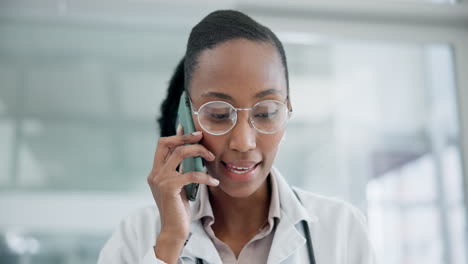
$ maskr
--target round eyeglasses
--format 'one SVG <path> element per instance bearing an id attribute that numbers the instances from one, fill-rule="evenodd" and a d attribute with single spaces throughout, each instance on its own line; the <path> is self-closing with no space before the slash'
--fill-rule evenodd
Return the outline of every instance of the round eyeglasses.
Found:
<path id="1" fill-rule="evenodd" d="M 268 100 L 260 101 L 250 108 L 237 108 L 226 102 L 222 101 L 211 101 L 204 104 L 196 111 L 193 109 L 193 105 L 190 98 L 190 104 L 192 112 L 197 115 L 200 126 L 208 133 L 214 135 L 222 135 L 228 133 L 235 125 L 237 121 L 237 111 L 250 111 L 249 119 L 249 123 L 258 131 L 265 134 L 274 134 L 284 127 L 292 114 L 292 110 L 289 110 L 286 104 L 287 99 L 283 102 L 272 100 Z"/>

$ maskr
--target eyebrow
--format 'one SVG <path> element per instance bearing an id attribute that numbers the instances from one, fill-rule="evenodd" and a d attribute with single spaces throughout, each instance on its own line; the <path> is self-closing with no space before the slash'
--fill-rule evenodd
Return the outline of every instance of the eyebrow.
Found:
<path id="1" fill-rule="evenodd" d="M 201 97 L 215 97 L 221 99 L 229 100 L 233 101 L 235 99 L 229 95 L 224 93 L 218 92 L 206 92 L 201 95 Z M 261 98 L 271 94 L 282 94 L 282 92 L 276 89 L 269 89 L 257 93 L 255 96 L 257 98 Z"/>
<path id="2" fill-rule="evenodd" d="M 255 97 L 257 98 L 261 98 L 271 94 L 282 94 L 282 92 L 276 89 L 270 89 L 263 91 L 256 94 Z"/>
<path id="3" fill-rule="evenodd" d="M 206 92 L 201 95 L 201 97 L 215 97 L 221 99 L 229 100 L 233 100 L 233 98 L 229 95 L 224 93 L 216 92 Z"/>

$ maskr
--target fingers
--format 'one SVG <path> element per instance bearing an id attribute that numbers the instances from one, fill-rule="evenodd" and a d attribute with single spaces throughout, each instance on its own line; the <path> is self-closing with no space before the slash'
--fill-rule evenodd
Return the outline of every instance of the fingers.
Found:
<path id="1" fill-rule="evenodd" d="M 179 146 L 187 144 L 191 144 L 199 142 L 202 138 L 202 133 L 201 131 L 197 131 L 190 134 L 172 136 L 168 137 L 166 137 L 167 140 L 162 141 L 164 147 L 173 148 Z"/>
<path id="2" fill-rule="evenodd" d="M 171 169 L 175 169 L 182 161 L 184 159 L 190 157 L 201 157 L 206 160 L 209 161 L 213 161 L 215 158 L 214 154 L 213 154 L 207 149 L 203 146 L 199 144 L 196 144 L 192 145 L 180 146 L 176 148 L 166 162 L 166 166 Z"/>
<path id="3" fill-rule="evenodd" d="M 156 186 L 157 192 L 163 195 L 175 196 L 180 195 L 186 199 L 185 193 L 182 188 L 186 185 L 194 183 L 203 184 L 215 187 L 219 185 L 219 181 L 213 177 L 209 176 L 209 175 L 202 172 L 187 172 L 189 173 L 182 174 L 177 177 L 169 177 L 157 179 L 157 178 L 148 179 L 151 186 Z"/>
<path id="4" fill-rule="evenodd" d="M 200 141 L 203 137 L 202 132 L 198 131 L 193 133 L 184 135 L 178 135 L 167 137 L 161 137 L 158 142 L 153 162 L 153 168 L 158 168 L 162 166 L 162 165 L 168 158 L 177 147 L 187 144 L 192 144 Z M 179 128 L 179 134 L 181 132 Z"/>
<path id="5" fill-rule="evenodd" d="M 183 125 L 179 124 L 176 130 L 176 135 L 178 136 L 182 136 L 184 131 Z M 171 155 L 175 148 L 170 147 L 168 152 L 164 160 L 165 161 L 167 160 L 170 155 Z"/>
<path id="6" fill-rule="evenodd" d="M 176 135 L 183 135 L 183 132 L 184 130 L 181 124 L 179 124 L 176 131 Z"/>
<path id="7" fill-rule="evenodd" d="M 194 172 L 190 172 L 180 175 L 180 177 L 175 177 L 174 180 L 178 186 L 182 186 L 193 183 L 205 184 L 206 185 L 215 186 L 219 185 L 219 181 L 215 178 L 207 174 L 201 172 L 197 172 L 193 171 Z"/>

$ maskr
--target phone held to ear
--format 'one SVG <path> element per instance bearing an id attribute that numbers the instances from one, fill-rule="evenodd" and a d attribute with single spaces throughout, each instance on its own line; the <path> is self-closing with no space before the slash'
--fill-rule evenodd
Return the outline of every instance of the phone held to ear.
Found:
<path id="1" fill-rule="evenodd" d="M 195 128 L 192 117 L 191 108 L 187 99 L 185 91 L 183 92 L 180 99 L 178 110 L 178 122 L 176 122 L 176 127 L 180 123 L 183 128 L 184 134 L 189 134 L 195 132 Z M 189 157 L 182 160 L 183 173 L 192 172 L 190 171 L 204 172 L 203 161 L 201 157 Z M 184 186 L 184 187 L 188 200 L 195 202 L 199 186 L 199 183 L 192 183 Z"/>

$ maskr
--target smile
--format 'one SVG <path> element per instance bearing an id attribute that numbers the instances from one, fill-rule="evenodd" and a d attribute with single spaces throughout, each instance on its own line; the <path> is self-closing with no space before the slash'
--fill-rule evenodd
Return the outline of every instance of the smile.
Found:
<path id="1" fill-rule="evenodd" d="M 237 181 L 246 182 L 244 181 L 249 181 L 254 178 L 257 173 L 259 165 L 262 162 L 248 161 L 239 161 L 227 162 L 221 161 L 221 162 L 223 166 L 225 175 L 232 180 Z"/>
<path id="2" fill-rule="evenodd" d="M 225 164 L 226 168 L 230 171 L 237 174 L 241 174 L 249 172 L 255 168 L 257 164 L 254 165 L 249 167 L 240 167 L 228 164 Z"/>

